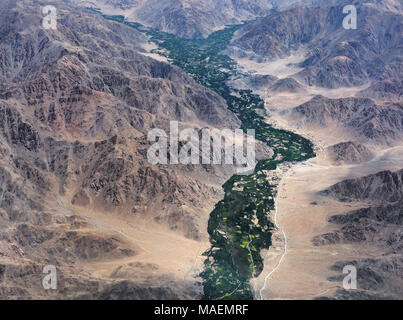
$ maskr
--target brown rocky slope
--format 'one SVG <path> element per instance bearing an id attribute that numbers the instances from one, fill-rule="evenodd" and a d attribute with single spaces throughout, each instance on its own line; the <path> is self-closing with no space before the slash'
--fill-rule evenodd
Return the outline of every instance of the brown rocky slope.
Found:
<path id="1" fill-rule="evenodd" d="M 201 127 L 236 128 L 240 123 L 227 109 L 224 100 L 216 94 L 199 85 L 178 68 L 142 55 L 146 39 L 132 28 L 102 19 L 99 15 L 67 5 L 61 1 L 53 2 L 58 10 L 58 30 L 44 30 L 41 25 L 41 7 L 49 3 L 28 1 L 2 1 L 0 5 L 0 195 L 0 298 L 95 298 L 94 292 L 100 292 L 102 298 L 112 298 L 130 292 L 128 298 L 194 298 L 200 294 L 194 279 L 185 279 L 202 240 L 206 240 L 205 227 L 209 212 L 221 195 L 220 185 L 232 174 L 233 168 L 205 166 L 153 166 L 147 162 L 147 133 L 151 128 L 158 127 L 167 130 L 171 120 L 179 121 L 181 127 Z M 45 291 L 41 286 L 42 268 L 49 264 L 56 265 L 60 273 L 59 288 L 56 292 Z M 187 262 L 182 261 L 182 249 L 176 250 L 170 260 L 164 248 L 171 251 L 170 239 L 181 241 L 185 251 Z M 124 273 L 111 272 L 123 267 L 130 270 Z M 174 274 L 176 264 L 182 269 Z"/>
<path id="2" fill-rule="evenodd" d="M 313 245 L 322 246 L 338 243 L 354 243 L 377 248 L 377 257 L 371 256 L 353 261 L 340 261 L 331 268 L 335 271 L 339 271 L 347 264 L 357 266 L 357 290 L 350 291 L 339 289 L 332 298 L 341 299 L 402 299 L 401 293 L 403 265 L 402 253 L 403 247 L 403 236 L 402 232 L 403 214 L 403 169 L 397 172 L 385 171 L 364 177 L 342 181 L 321 192 L 322 196 L 331 197 L 343 202 L 362 202 L 363 208 L 343 214 L 331 216 L 328 221 L 338 227 L 336 231 L 317 236 L 313 240 Z M 329 281 L 340 281 L 339 277 L 331 277 Z"/>

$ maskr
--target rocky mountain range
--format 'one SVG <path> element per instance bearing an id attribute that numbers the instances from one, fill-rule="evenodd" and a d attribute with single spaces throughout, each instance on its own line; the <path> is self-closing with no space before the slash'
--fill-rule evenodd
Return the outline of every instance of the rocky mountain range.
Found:
<path id="1" fill-rule="evenodd" d="M 226 52 L 238 61 L 248 60 L 252 71 L 256 72 L 245 79 L 232 81 L 232 85 L 243 88 L 250 87 L 265 93 L 268 99 L 267 109 L 274 109 L 270 98 L 280 100 L 284 98 L 304 102 L 293 108 L 275 108 L 274 113 L 280 113 L 281 118 L 285 117 L 294 127 L 306 130 L 326 130 L 326 128 L 350 134 L 345 138 L 364 144 L 398 145 L 402 138 L 403 113 L 401 95 L 402 60 L 401 55 L 403 43 L 402 29 L 403 21 L 399 3 L 394 1 L 372 1 L 356 4 L 358 14 L 357 29 L 344 29 L 343 25 L 345 1 L 330 1 L 284 9 L 247 24 L 238 30 Z M 356 91 L 347 96 L 344 92 L 354 87 Z M 310 99 L 300 99 L 304 95 Z M 288 70 L 282 76 L 282 70 Z M 333 94 L 337 91 L 342 95 Z"/>
<path id="2" fill-rule="evenodd" d="M 150 220 L 173 234 L 189 239 L 201 240 L 206 237 L 204 228 L 211 208 L 221 195 L 220 185 L 232 174 L 233 169 L 223 167 L 179 165 L 175 167 L 151 166 L 147 160 L 147 133 L 152 127 L 168 130 L 170 121 L 178 121 L 181 127 L 195 127 L 239 128 L 239 120 L 229 111 L 223 99 L 215 93 L 199 85 L 179 68 L 147 57 L 143 48 L 147 43 L 146 37 L 133 29 L 118 23 L 107 21 L 95 13 L 71 7 L 63 2 L 57 2 L 58 24 L 56 31 L 43 29 L 41 24 L 43 16 L 36 1 L 2 1 L 0 27 L 0 209 L 0 234 L 1 298 L 43 298 L 47 293 L 40 287 L 41 268 L 48 263 L 58 265 L 63 272 L 62 288 L 58 296 L 73 298 L 96 291 L 111 290 L 122 277 L 98 277 L 88 271 L 87 264 L 133 257 L 139 253 L 136 243 L 123 236 L 119 229 L 101 225 L 98 215 L 108 215 L 112 221 L 136 216 L 138 222 Z M 165 293 L 164 284 L 174 280 L 160 271 L 160 278 L 148 280 L 145 275 L 137 284 L 126 283 L 123 287 L 138 293 L 137 297 L 162 298 L 195 297 L 194 281 L 166 286 L 179 286 L 175 293 Z M 158 285 L 161 289 L 146 289 L 151 285 Z M 151 266 L 158 270 L 158 263 Z"/>
<path id="3" fill-rule="evenodd" d="M 377 104 L 372 99 L 366 98 L 348 98 L 330 99 L 319 95 L 314 97 L 309 101 L 285 113 L 300 126 L 306 127 L 313 126 L 325 128 L 333 124 L 349 130 L 356 136 L 365 141 L 371 141 L 379 143 L 390 144 L 397 143 L 402 140 L 403 124 L 403 106 L 399 103 L 389 103 Z"/>
<path id="4" fill-rule="evenodd" d="M 326 231 L 316 233 L 308 250 L 339 244 L 378 253 L 347 261 L 339 261 L 330 268 L 338 276 L 329 276 L 328 281 L 339 282 L 342 267 L 347 264 L 356 265 L 359 276 L 359 291 L 338 290 L 334 295 L 321 295 L 322 299 L 401 299 L 403 266 L 402 247 L 403 171 L 377 169 L 378 173 L 351 178 L 351 171 L 363 168 L 387 148 L 401 146 L 403 135 L 402 74 L 403 5 L 397 0 L 354 2 L 358 9 L 358 29 L 348 30 L 342 28 L 344 0 L 218 0 L 166 0 L 55 0 L 50 4 L 57 6 L 57 29 L 44 29 L 42 8 L 50 3 L 42 0 L 1 0 L 0 5 L 0 299 L 200 299 L 203 295 L 195 265 L 210 244 L 207 223 L 214 207 L 224 196 L 222 185 L 236 172 L 232 166 L 210 165 L 151 165 L 147 159 L 149 130 L 156 128 L 169 132 L 171 121 L 179 122 L 179 128 L 196 128 L 199 134 L 203 128 L 234 129 L 242 127 L 240 121 L 220 95 L 196 82 L 189 74 L 154 52 L 148 35 L 121 23 L 104 18 L 98 12 L 121 17 L 195 42 L 228 25 L 247 23 L 239 27 L 226 50 L 218 54 L 218 60 L 229 54 L 235 63 L 246 60 L 256 71 L 239 69 L 226 83 L 229 88 L 252 90 L 261 96 L 251 94 L 261 121 L 282 120 L 276 124 L 312 139 L 320 156 L 300 169 L 334 166 L 344 177 L 315 195 L 324 201 L 351 206 L 349 210 L 328 216 Z M 58 266 L 58 291 L 47 291 L 42 287 L 43 269 L 47 265 Z M 272 157 L 272 150 L 257 142 L 257 160 Z M 275 250 L 281 253 L 282 233 L 273 238 L 280 244 Z M 280 172 L 271 183 L 282 185 Z M 287 136 L 279 129 L 276 143 Z M 251 250 L 247 241 L 242 247 Z"/>
<path id="5" fill-rule="evenodd" d="M 332 266 L 335 271 L 339 270 L 341 266 L 351 264 L 357 267 L 359 291 L 352 293 L 341 289 L 335 297 L 340 299 L 353 298 L 367 298 L 371 299 L 390 298 L 401 299 L 401 294 L 403 263 L 402 254 L 403 247 L 401 226 L 403 221 L 403 169 L 397 172 L 385 171 L 364 177 L 342 181 L 321 192 L 322 196 L 331 197 L 343 202 L 359 202 L 363 203 L 363 208 L 343 214 L 331 216 L 329 222 L 337 226 L 339 230 L 318 236 L 313 239 L 313 243 L 317 246 L 321 246 L 334 243 L 358 243 L 377 247 L 383 254 L 378 254 L 378 258 L 363 258 L 356 261 L 342 261 Z M 333 281 L 339 281 L 336 277 Z"/>
<path id="6" fill-rule="evenodd" d="M 401 14 L 380 9 L 376 9 L 368 4 L 357 4 L 357 23 L 360 27 L 355 30 L 343 29 L 343 7 L 347 4 L 339 1 L 335 6 L 326 5 L 311 7 L 300 7 L 279 12 L 260 19 L 241 28 L 237 33 L 232 42 L 233 49 L 260 60 L 268 60 L 284 57 L 291 53 L 302 49 L 306 51 L 305 59 L 296 65 L 305 69 L 294 76 L 296 79 L 310 86 L 314 85 L 329 88 L 361 85 L 371 80 L 374 86 L 381 86 L 382 81 L 400 80 L 402 41 L 402 26 L 403 20 Z"/>
<path id="7" fill-rule="evenodd" d="M 314 6 L 321 5 L 336 5 L 341 3 L 337 0 L 258 0 L 219 0 L 221 1 L 207 0 L 200 1 L 192 0 L 171 0 L 167 1 L 147 0 L 69 0 L 70 3 L 101 9 L 104 13 L 113 14 L 117 14 L 125 16 L 127 20 L 139 22 L 145 25 L 186 38 L 202 38 L 227 25 L 236 24 L 266 16 L 273 12 L 283 11 L 293 8 Z M 399 1 L 393 0 L 385 1 L 367 1 L 368 7 L 387 12 L 392 12 L 397 13 L 401 12 L 402 5 Z"/>
<path id="8" fill-rule="evenodd" d="M 153 27 L 166 32 L 173 33 L 179 36 L 189 38 L 202 38 L 207 36 L 212 32 L 222 28 L 228 24 L 235 24 L 240 23 L 244 20 L 252 20 L 259 16 L 263 16 L 269 13 L 273 9 L 272 1 L 268 0 L 225 0 L 219 1 L 209 0 L 205 1 L 187 0 L 172 0 L 168 1 L 148 0 L 94 0 L 82 2 L 82 0 L 80 5 L 84 5 L 102 9 L 106 13 L 112 13 L 124 15 L 130 21 L 142 22 L 145 25 Z"/>

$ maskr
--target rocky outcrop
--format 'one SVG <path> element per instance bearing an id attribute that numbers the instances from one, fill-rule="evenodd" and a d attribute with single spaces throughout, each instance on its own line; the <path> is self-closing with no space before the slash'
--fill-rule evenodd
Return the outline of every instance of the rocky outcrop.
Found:
<path id="1" fill-rule="evenodd" d="M 315 299 L 357 300 L 401 300 L 401 290 L 403 270 L 403 259 L 399 256 L 392 256 L 387 258 L 375 259 L 362 259 L 351 261 L 341 261 L 333 265 L 331 269 L 342 276 L 331 276 L 328 280 L 336 282 L 341 282 L 345 276 L 342 272 L 344 266 L 349 265 L 355 266 L 357 271 L 357 289 L 351 290 L 338 289 L 332 297 L 325 296 L 319 297 Z"/>
<path id="2" fill-rule="evenodd" d="M 108 285 L 99 293 L 92 295 L 86 295 L 78 297 L 78 299 L 82 299 L 89 300 L 93 299 L 100 300 L 188 300 L 198 296 L 197 289 L 189 284 L 184 283 L 182 284 L 174 283 L 164 286 L 152 286 L 145 284 L 140 284 L 127 280 Z"/>
<path id="3" fill-rule="evenodd" d="M 393 79 L 388 79 L 372 82 L 369 88 L 362 90 L 359 94 L 359 96 L 364 97 L 368 97 L 377 99 L 381 100 L 385 100 L 394 102 L 398 102 L 402 100 L 403 96 L 402 97 L 403 87 L 403 81 L 400 79 L 395 79 L 391 78 Z"/>
<path id="4" fill-rule="evenodd" d="M 277 81 L 270 87 L 269 91 L 275 93 L 282 93 L 286 92 L 295 93 L 302 93 L 306 91 L 303 86 L 294 79 L 292 78 L 285 78 Z"/>
<path id="5" fill-rule="evenodd" d="M 403 234 L 401 228 L 403 221 L 403 217 L 402 213 L 403 203 L 398 201 L 398 203 L 364 208 L 342 215 L 332 216 L 328 221 L 342 226 L 336 231 L 318 236 L 313 239 L 314 245 L 323 245 L 341 243 L 363 243 L 370 244 L 382 247 L 388 254 L 401 252 L 403 248 L 402 240 Z"/>
<path id="6" fill-rule="evenodd" d="M 262 57 L 275 58 L 280 58 L 286 56 L 294 50 L 298 49 L 300 45 L 309 43 L 324 27 L 324 15 L 319 8 L 307 8 L 301 7 L 272 14 L 247 25 L 238 31 L 232 42 L 233 46 L 248 52 L 250 51 Z"/>
<path id="7" fill-rule="evenodd" d="M 333 197 L 340 201 L 368 201 L 374 203 L 395 203 L 401 201 L 403 198 L 403 170 L 401 170 L 396 172 L 384 171 L 368 176 L 342 181 L 321 192 L 322 195 Z"/>
<path id="8" fill-rule="evenodd" d="M 335 198 L 340 201 L 347 201 L 362 202 L 366 207 L 343 214 L 330 216 L 329 222 L 338 227 L 336 231 L 316 236 L 312 241 L 315 246 L 321 246 L 342 243 L 355 244 L 367 247 L 375 247 L 378 258 L 362 258 L 356 261 L 340 261 L 331 268 L 341 274 L 342 268 L 346 265 L 354 265 L 357 269 L 357 276 L 358 290 L 350 291 L 339 289 L 333 297 L 322 297 L 320 298 L 345 299 L 402 299 L 401 293 L 403 262 L 401 256 L 403 252 L 403 233 L 402 229 L 403 219 L 403 170 L 396 172 L 385 171 L 369 176 L 343 181 L 320 193 L 324 196 Z M 330 281 L 342 281 L 339 276 L 329 278 Z"/>
<path id="9" fill-rule="evenodd" d="M 381 105 L 376 104 L 373 100 L 366 98 L 351 98 L 331 99 L 321 96 L 316 96 L 309 101 L 291 110 L 287 115 L 291 121 L 294 121 L 297 125 L 305 127 L 314 127 L 325 128 L 333 124 L 350 131 L 352 135 L 356 136 L 365 142 L 371 141 L 383 144 L 394 143 L 401 140 L 403 131 L 403 105 L 390 103 Z"/>
<path id="10" fill-rule="evenodd" d="M 350 142 L 343 142 L 332 146 L 328 148 L 331 157 L 335 162 L 337 164 L 342 164 L 344 163 L 349 164 L 353 164 L 360 163 L 368 161 L 374 157 L 374 155 L 368 148 L 361 144 L 349 141 Z"/>

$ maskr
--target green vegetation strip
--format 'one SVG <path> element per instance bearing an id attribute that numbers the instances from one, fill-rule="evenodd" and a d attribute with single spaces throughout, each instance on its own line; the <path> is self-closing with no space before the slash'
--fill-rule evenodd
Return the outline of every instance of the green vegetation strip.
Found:
<path id="1" fill-rule="evenodd" d="M 205 269 L 201 274 L 203 281 L 205 299 L 254 299 L 250 283 L 251 278 L 260 274 L 263 269 L 263 260 L 260 254 L 262 249 L 268 249 L 271 244 L 271 235 L 274 225 L 268 218 L 268 213 L 274 209 L 274 200 L 277 190 L 276 185 L 270 185 L 266 178 L 268 171 L 275 170 L 280 163 L 302 161 L 315 156 L 312 142 L 294 133 L 274 128 L 264 121 L 264 101 L 249 90 L 236 90 L 229 87 L 226 83 L 231 76 L 239 76 L 236 62 L 221 52 L 226 49 L 235 32 L 241 25 L 231 26 L 213 33 L 206 39 L 183 39 L 171 34 L 147 28 L 139 24 L 125 21 L 123 16 L 104 16 L 105 18 L 123 23 L 147 34 L 158 47 L 157 53 L 165 57 L 189 74 L 199 83 L 221 95 L 227 102 L 229 109 L 236 114 L 241 121 L 243 130 L 255 129 L 256 139 L 264 142 L 274 150 L 273 158 L 258 162 L 254 173 L 246 176 L 233 175 L 223 186 L 225 193 L 224 199 L 216 204 L 208 223 L 208 232 L 210 236 L 211 248 L 205 252 Z"/>

